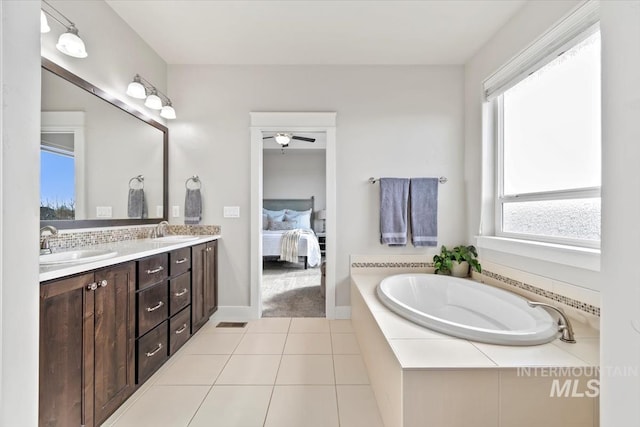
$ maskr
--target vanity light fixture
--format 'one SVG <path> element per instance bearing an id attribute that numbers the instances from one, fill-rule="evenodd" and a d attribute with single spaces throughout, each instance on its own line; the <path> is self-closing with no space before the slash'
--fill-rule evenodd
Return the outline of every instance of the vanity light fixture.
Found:
<path id="1" fill-rule="evenodd" d="M 44 5 L 46 5 L 50 10 L 43 8 L 41 10 L 41 33 L 45 33 L 50 31 L 50 28 L 48 24 L 47 15 L 66 28 L 66 32 L 60 35 L 56 48 L 61 52 L 69 56 L 77 58 L 86 58 L 88 55 L 84 42 L 78 35 L 78 30 L 73 22 L 67 18 L 67 17 L 45 0 L 42 0 Z M 55 16 L 54 12 L 61 18 L 65 20 L 67 23 Z"/>
<path id="2" fill-rule="evenodd" d="M 290 134 L 286 133 L 276 133 L 274 137 L 275 141 L 280 145 L 285 146 L 289 144 L 291 140 L 292 139 Z"/>
<path id="3" fill-rule="evenodd" d="M 151 109 L 160 110 L 160 116 L 166 119 L 176 119 L 176 113 L 171 101 L 165 94 L 158 90 L 155 86 L 138 74 L 136 74 L 127 88 L 126 94 L 137 99 L 145 99 L 144 105 Z"/>

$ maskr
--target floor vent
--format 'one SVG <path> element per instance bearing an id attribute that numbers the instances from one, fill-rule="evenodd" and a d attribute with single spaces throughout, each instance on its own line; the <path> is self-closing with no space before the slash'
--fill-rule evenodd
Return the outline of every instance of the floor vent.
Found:
<path id="1" fill-rule="evenodd" d="M 216 326 L 216 328 L 244 328 L 247 324 L 247 322 L 219 322 Z"/>

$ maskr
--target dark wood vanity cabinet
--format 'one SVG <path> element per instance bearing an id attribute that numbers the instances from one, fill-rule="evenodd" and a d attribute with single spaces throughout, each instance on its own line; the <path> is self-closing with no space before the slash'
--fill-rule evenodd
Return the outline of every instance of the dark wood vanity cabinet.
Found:
<path id="1" fill-rule="evenodd" d="M 210 242 L 192 247 L 192 317 L 191 319 L 192 333 L 194 333 L 207 322 L 209 318 L 217 309 L 217 287 L 217 241 Z"/>
<path id="2" fill-rule="evenodd" d="M 98 426 L 133 393 L 135 388 L 134 375 L 135 263 L 131 262 L 105 268 L 89 273 L 43 283 L 40 288 L 40 377 L 39 426 Z"/>

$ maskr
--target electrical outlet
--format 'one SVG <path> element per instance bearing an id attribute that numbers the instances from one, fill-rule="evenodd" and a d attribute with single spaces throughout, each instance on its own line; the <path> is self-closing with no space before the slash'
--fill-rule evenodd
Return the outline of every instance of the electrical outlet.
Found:
<path id="1" fill-rule="evenodd" d="M 240 216 L 240 207 L 238 206 L 225 206 L 223 210 L 223 216 L 226 218 L 239 218 Z"/>
<path id="2" fill-rule="evenodd" d="M 156 217 L 162 217 L 163 215 L 163 207 L 162 205 L 158 205 L 157 207 L 156 205 Z"/>
<path id="3" fill-rule="evenodd" d="M 175 219 L 176 218 L 180 216 L 180 207 L 178 206 L 173 206 L 172 209 L 172 215 Z"/>
<path id="4" fill-rule="evenodd" d="M 110 206 L 97 206 L 96 209 L 96 217 L 99 218 L 111 218 L 112 216 L 112 207 Z"/>

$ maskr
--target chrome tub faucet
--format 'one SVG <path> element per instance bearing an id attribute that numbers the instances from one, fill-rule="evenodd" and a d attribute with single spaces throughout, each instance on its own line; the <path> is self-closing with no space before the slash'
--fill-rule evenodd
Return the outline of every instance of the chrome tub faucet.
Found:
<path id="1" fill-rule="evenodd" d="M 40 231 L 40 255 L 46 254 L 50 254 L 53 252 L 50 248 L 49 241 L 49 237 L 53 235 L 58 235 L 58 230 L 54 226 L 48 225 L 41 228 Z M 49 234 L 43 234 L 48 233 Z"/>
<path id="2" fill-rule="evenodd" d="M 538 302 L 527 301 L 528 305 L 531 307 L 541 306 L 542 307 L 553 310 L 559 314 L 558 325 L 558 331 L 562 334 L 560 338 L 561 341 L 569 343 L 576 343 L 576 342 L 572 326 L 568 318 L 563 310 L 552 305 L 544 303 Z"/>

